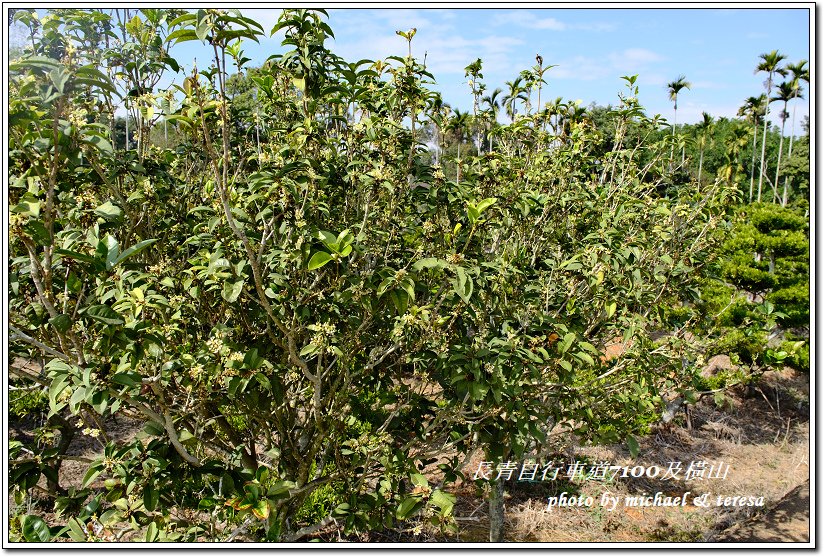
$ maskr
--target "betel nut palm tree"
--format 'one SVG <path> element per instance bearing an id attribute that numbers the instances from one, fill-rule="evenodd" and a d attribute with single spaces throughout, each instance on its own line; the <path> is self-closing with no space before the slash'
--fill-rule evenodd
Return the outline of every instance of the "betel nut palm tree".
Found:
<path id="1" fill-rule="evenodd" d="M 748 202 L 752 202 L 754 186 L 754 175 L 757 139 L 757 133 L 759 122 L 763 115 L 764 99 L 765 95 L 763 94 L 757 97 L 753 96 L 748 98 L 743 106 L 739 108 L 738 115 L 744 117 L 753 124 L 753 140 L 749 196 Z"/>
<path id="2" fill-rule="evenodd" d="M 711 141 L 711 134 L 715 124 L 712 116 L 706 112 L 702 112 L 702 120 L 695 126 L 698 133 L 698 142 L 700 154 L 699 157 L 698 182 L 701 183 L 702 172 L 704 157 L 704 151 L 708 141 Z"/>
<path id="3" fill-rule="evenodd" d="M 765 109 L 760 166 L 758 188 L 757 201 L 761 201 L 762 183 L 763 183 L 766 148 L 766 140 L 767 130 L 769 126 L 769 107 L 770 97 L 772 90 L 772 85 L 775 74 L 786 75 L 786 70 L 780 67 L 780 63 L 787 57 L 776 50 L 775 49 L 769 53 L 764 53 L 760 55 L 761 61 L 756 68 L 755 73 L 764 72 L 769 75 L 765 84 L 767 90 L 765 102 Z"/>
<path id="4" fill-rule="evenodd" d="M 776 95 L 770 100 L 783 102 L 784 106 L 779 116 L 782 122 L 778 157 L 776 169 L 776 177 L 773 185 L 774 201 L 778 199 L 778 188 L 783 149 L 784 134 L 786 121 L 789 116 L 787 110 L 787 106 L 790 100 L 792 100 L 796 92 L 793 87 L 791 82 L 784 81 L 778 86 Z"/>
<path id="5" fill-rule="evenodd" d="M 675 134 L 677 123 L 678 94 L 684 89 L 690 89 L 691 85 L 686 79 L 685 75 L 680 75 L 676 80 L 667 84 L 668 91 L 670 100 L 674 101 L 674 117 L 672 129 L 673 129 L 673 137 Z M 670 159 L 672 159 L 672 149 L 671 151 L 671 155 Z"/>
<path id="6" fill-rule="evenodd" d="M 799 99 L 803 98 L 800 91 L 801 87 L 801 81 L 805 81 L 809 84 L 810 76 L 806 60 L 802 60 L 795 64 L 788 64 L 786 68 L 792 75 L 791 83 L 794 91 L 793 99 Z M 793 107 L 790 142 L 788 154 L 788 158 L 792 156 L 793 147 L 796 110 L 797 103 L 793 103 Z M 789 177 L 785 177 L 784 192 L 782 201 L 782 205 L 786 206 L 789 190 Z"/>

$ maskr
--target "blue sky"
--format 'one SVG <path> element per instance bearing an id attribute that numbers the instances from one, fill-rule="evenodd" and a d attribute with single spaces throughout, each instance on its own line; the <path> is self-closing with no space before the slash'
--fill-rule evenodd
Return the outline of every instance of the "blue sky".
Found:
<path id="1" fill-rule="evenodd" d="M 678 122 L 692 123 L 700 119 L 702 110 L 716 116 L 734 116 L 746 97 L 762 93 L 765 75 L 753 73 L 760 54 L 776 49 L 787 55 L 789 63 L 810 59 L 809 10 L 800 9 L 406 9 L 329 9 L 329 22 L 336 36 L 331 49 L 350 61 L 406 54 L 406 42 L 394 32 L 417 27 L 412 53 L 418 58 L 427 53 L 427 65 L 438 81 L 435 87 L 455 108 L 470 109 L 472 100 L 463 68 L 480 56 L 488 92 L 515 78 L 520 71 L 535 65 L 535 54 L 541 54 L 545 64 L 558 64 L 546 74 L 548 85 L 541 94 L 543 99 L 559 97 L 601 104 L 616 103 L 622 75 L 639 74 L 640 99 L 649 113 L 672 117 L 672 104 L 668 97 L 665 84 L 684 74 L 693 87 L 680 95 Z M 268 32 L 276 21 L 279 10 L 246 10 L 242 12 L 262 23 Z M 273 47 L 279 50 L 279 37 L 245 47 L 254 59 L 262 59 Z M 808 102 L 798 103 L 798 117 L 808 114 Z M 777 114 L 781 107 L 777 102 L 770 109 Z"/>
<path id="2" fill-rule="evenodd" d="M 810 11 L 798 8 L 680 9 L 669 8 L 643 9 L 595 8 L 586 9 L 538 8 L 517 9 L 400 8 L 388 9 L 329 9 L 329 22 L 336 36 L 330 49 L 350 61 L 406 54 L 406 41 L 394 31 L 418 28 L 413 43 L 413 54 L 421 59 L 426 52 L 427 67 L 436 77 L 435 89 L 441 91 L 446 102 L 463 110 L 471 109 L 472 99 L 463 69 L 477 58 L 482 58 L 487 93 L 515 78 L 521 70 L 534 66 L 536 53 L 542 55 L 545 65 L 558 64 L 545 75 L 548 82 L 542 93 L 542 99 L 582 100 L 583 104 L 615 104 L 623 85 L 620 76 L 639 74 L 640 100 L 650 114 L 660 113 L 670 120 L 674 109 L 666 91 L 666 83 L 684 74 L 693 87 L 679 95 L 678 123 L 692 123 L 701 118 L 702 110 L 716 116 L 733 117 L 746 98 L 762 93 L 765 75 L 753 73 L 761 53 L 777 50 L 788 56 L 788 63 L 810 58 Z M 282 52 L 281 36 L 262 38 L 260 46 L 248 41 L 244 49 L 255 65 L 263 62 L 271 53 Z M 188 69 L 196 56 L 201 67 L 207 65 L 208 51 L 194 43 L 185 43 L 173 49 L 173 55 Z M 267 34 L 275 24 L 281 9 L 244 9 L 240 10 L 263 25 Z M 797 104 L 798 122 L 810 109 L 806 100 Z M 771 112 L 777 116 L 781 103 L 771 105 Z"/>

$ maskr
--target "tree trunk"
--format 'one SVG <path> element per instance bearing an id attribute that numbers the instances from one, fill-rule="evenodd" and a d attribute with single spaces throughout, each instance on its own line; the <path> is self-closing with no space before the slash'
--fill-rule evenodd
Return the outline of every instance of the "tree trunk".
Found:
<path id="1" fill-rule="evenodd" d="M 765 153 L 767 130 L 769 123 L 768 117 L 769 115 L 769 100 L 771 92 L 771 74 L 768 80 L 768 87 L 765 110 L 764 121 L 764 129 L 762 137 L 762 145 L 759 177 L 757 201 L 760 202 L 761 198 L 762 187 L 764 172 Z"/>
<path id="2" fill-rule="evenodd" d="M 751 181 L 749 195 L 749 203 L 752 203 L 754 184 L 754 170 L 756 153 L 757 145 L 757 115 L 754 124 L 753 147 L 751 169 Z"/>
<path id="3" fill-rule="evenodd" d="M 125 150 L 128 151 L 129 149 L 129 115 L 128 108 L 126 105 L 125 127 Z"/>
<path id="4" fill-rule="evenodd" d="M 788 153 L 788 161 L 792 154 L 794 138 L 794 127 L 795 123 L 796 103 L 794 103 L 793 112 L 793 116 L 791 128 L 791 136 L 789 148 Z M 789 188 L 789 177 L 785 177 L 784 190 L 783 192 L 782 207 L 786 206 L 788 200 Z M 797 89 L 793 97 L 794 101 L 797 97 Z"/>
<path id="5" fill-rule="evenodd" d="M 461 175 L 460 170 L 460 152 L 461 140 L 459 139 L 458 143 L 458 147 L 456 165 L 456 183 L 460 183 L 460 179 Z"/>
<path id="6" fill-rule="evenodd" d="M 780 141 L 779 146 L 779 151 L 776 172 L 776 178 L 774 184 L 773 183 L 774 198 L 777 202 L 778 196 L 778 188 L 780 172 L 780 167 L 782 156 L 783 145 L 785 125 L 786 120 L 782 118 L 782 125 Z M 785 104 L 784 113 L 786 113 L 786 102 Z"/>
<path id="7" fill-rule="evenodd" d="M 490 542 L 500 542 L 504 541 L 504 523 L 505 519 L 504 502 L 504 481 L 500 479 L 490 483 L 489 506 L 489 518 L 490 522 L 489 539 Z"/>
<path id="8" fill-rule="evenodd" d="M 672 133 L 673 139 L 675 138 L 675 134 L 677 122 L 677 100 L 675 105 L 674 112 L 674 117 L 672 129 Z M 670 165 L 672 165 L 672 162 L 674 154 L 674 141 L 672 147 L 671 145 Z"/>
<path id="9" fill-rule="evenodd" d="M 698 180 L 699 186 L 701 183 L 702 168 L 703 164 L 704 152 L 703 147 L 700 152 L 699 168 L 698 175 Z"/>

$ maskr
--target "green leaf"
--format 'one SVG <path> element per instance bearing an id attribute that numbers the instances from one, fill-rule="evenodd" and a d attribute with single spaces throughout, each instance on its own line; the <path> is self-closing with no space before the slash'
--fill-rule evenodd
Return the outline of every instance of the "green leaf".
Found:
<path id="1" fill-rule="evenodd" d="M 118 313 L 108 306 L 104 305 L 96 305 L 88 308 L 85 313 L 91 318 L 97 321 L 110 325 L 119 325 L 125 323 L 124 319 Z"/>
<path id="2" fill-rule="evenodd" d="M 377 297 L 380 298 L 390 287 L 394 286 L 395 281 L 393 277 L 387 277 L 381 281 L 376 292 Z"/>
<path id="3" fill-rule="evenodd" d="M 54 70 L 49 73 L 49 77 L 54 85 L 56 89 L 61 95 L 65 93 L 65 86 L 71 74 L 63 68 L 59 68 Z"/>
<path id="4" fill-rule="evenodd" d="M 634 458 L 638 456 L 640 447 L 637 441 L 633 435 L 629 435 L 626 440 L 631 456 Z"/>
<path id="5" fill-rule="evenodd" d="M 257 518 L 261 520 L 265 520 L 269 515 L 270 510 L 268 500 L 264 499 L 256 502 L 250 509 Z"/>
<path id="6" fill-rule="evenodd" d="M 315 253 L 310 260 L 308 264 L 308 270 L 312 271 L 319 268 L 323 266 L 333 259 L 332 258 L 331 255 L 325 252 L 321 251 Z"/>
<path id="7" fill-rule="evenodd" d="M 395 514 L 397 519 L 402 520 L 406 519 L 423 506 L 422 501 L 417 497 L 411 496 L 405 498 L 398 507 Z"/>
<path id="8" fill-rule="evenodd" d="M 479 219 L 480 214 L 476 207 L 471 204 L 467 203 L 467 216 L 470 223 L 473 224 Z"/>
<path id="9" fill-rule="evenodd" d="M 176 42 L 175 44 L 187 41 L 194 40 L 198 40 L 198 37 L 194 30 L 190 29 L 179 29 L 168 35 L 167 40 Z"/>
<path id="10" fill-rule="evenodd" d="M 469 303 L 469 300 L 473 292 L 474 285 L 472 279 L 466 273 L 462 267 L 456 267 L 456 277 L 452 284 L 454 290 L 465 303 Z"/>
<path id="11" fill-rule="evenodd" d="M 569 331 L 564 337 L 563 341 L 559 344 L 559 349 L 561 353 L 565 353 L 571 346 L 574 341 L 575 341 L 576 337 L 575 333 Z"/>
<path id="12" fill-rule="evenodd" d="M 69 250 L 63 249 L 56 249 L 55 252 L 58 255 L 72 259 L 88 263 L 95 264 L 99 262 L 99 260 L 92 256 Z"/>
<path id="13" fill-rule="evenodd" d="M 27 68 L 34 68 L 46 70 L 56 70 L 60 69 L 62 65 L 60 61 L 43 56 L 31 56 L 27 58 L 18 59 L 8 65 L 9 71 L 14 72 L 25 70 Z"/>
<path id="14" fill-rule="evenodd" d="M 284 480 L 282 481 L 278 481 L 268 488 L 267 493 L 267 497 L 276 497 L 283 496 L 288 493 L 289 490 L 295 488 L 296 484 L 291 481 Z"/>
<path id="15" fill-rule="evenodd" d="M 112 376 L 111 381 L 118 384 L 125 385 L 131 387 L 138 387 L 142 386 L 142 377 L 139 373 L 135 372 L 127 372 L 123 373 L 118 373 Z"/>
<path id="16" fill-rule="evenodd" d="M 401 315 L 405 313 L 407 309 L 409 301 L 409 294 L 404 290 L 395 289 L 390 292 L 389 295 L 399 315 Z"/>
<path id="17" fill-rule="evenodd" d="M 83 542 L 87 541 L 86 533 L 81 524 L 74 516 L 68 520 L 67 525 L 69 535 L 72 540 L 76 542 Z"/>
<path id="18" fill-rule="evenodd" d="M 114 265 L 114 263 L 120 254 L 119 249 L 119 245 L 116 239 L 112 235 L 108 235 L 98 243 L 97 252 L 103 255 L 105 252 L 105 261 L 106 269 L 111 269 Z"/>
<path id="19" fill-rule="evenodd" d="M 616 302 L 612 302 L 605 305 L 605 309 L 607 314 L 607 318 L 611 318 L 614 314 L 616 310 L 617 306 Z"/>
<path id="20" fill-rule="evenodd" d="M 49 319 L 49 323 L 54 326 L 57 331 L 61 333 L 68 331 L 72 324 L 72 320 L 68 315 L 64 314 L 61 314 Z"/>
<path id="21" fill-rule="evenodd" d="M 103 465 L 99 463 L 91 466 L 85 475 L 81 484 L 81 488 L 85 488 L 93 482 L 95 478 L 100 475 L 103 470 Z"/>
<path id="22" fill-rule="evenodd" d="M 433 257 L 425 258 L 418 261 L 412 266 L 413 270 L 418 271 L 425 269 L 435 268 L 436 269 L 443 269 L 447 267 L 448 263 L 446 261 Z"/>
<path id="23" fill-rule="evenodd" d="M 418 473 L 410 474 L 410 480 L 413 485 L 420 486 L 428 486 L 429 482 L 424 475 Z"/>
<path id="24" fill-rule="evenodd" d="M 139 253 L 149 246 L 157 241 L 157 239 L 148 239 L 139 242 L 123 251 L 113 262 L 111 268 L 116 266 L 123 262 L 130 257 Z"/>
<path id="25" fill-rule="evenodd" d="M 69 406 L 72 412 L 76 412 L 80 404 L 85 401 L 86 396 L 87 392 L 85 387 L 76 387 L 72 394 L 69 402 Z"/>
<path id="26" fill-rule="evenodd" d="M 152 485 L 148 485 L 144 488 L 143 495 L 143 502 L 145 507 L 147 511 L 152 512 L 156 509 L 159 501 L 159 493 L 157 489 Z"/>
<path id="27" fill-rule="evenodd" d="M 147 542 L 154 542 L 158 541 L 159 537 L 159 533 L 157 525 L 155 522 L 151 522 L 148 526 L 146 532 L 144 540 Z"/>
<path id="28" fill-rule="evenodd" d="M 97 149 L 105 153 L 111 154 L 113 151 L 113 147 L 111 143 L 106 138 L 98 134 L 86 133 L 86 142 L 92 145 Z"/>
<path id="29" fill-rule="evenodd" d="M 21 519 L 21 528 L 24 539 L 29 542 L 38 542 L 45 543 L 51 541 L 51 534 L 47 523 L 40 517 L 33 515 L 24 515 Z"/>
<path id="30" fill-rule="evenodd" d="M 16 213 L 24 214 L 35 218 L 39 218 L 41 206 L 41 202 L 30 192 L 26 192 L 20 199 L 17 205 L 11 208 L 10 210 Z"/>
<path id="31" fill-rule="evenodd" d="M 201 22 L 196 26 L 195 32 L 197 39 L 203 41 L 207 37 L 210 27 L 207 23 Z"/>
<path id="32" fill-rule="evenodd" d="M 483 213 L 489 207 L 496 203 L 497 199 L 495 198 L 487 198 L 480 201 L 477 206 L 477 211 L 479 215 Z"/>
<path id="33" fill-rule="evenodd" d="M 192 433 L 185 429 L 181 429 L 179 433 L 179 441 L 184 444 L 189 443 L 193 443 L 197 441 L 196 437 Z"/>
<path id="34" fill-rule="evenodd" d="M 592 357 L 588 354 L 585 352 L 579 352 L 575 354 L 578 358 L 584 361 L 590 365 L 590 366 L 594 365 L 594 361 Z"/>
<path id="35" fill-rule="evenodd" d="M 469 383 L 469 388 L 470 394 L 473 400 L 478 401 L 482 400 L 486 395 L 489 389 L 486 385 L 473 381 Z"/>
<path id="36" fill-rule="evenodd" d="M 49 397 L 52 402 L 56 402 L 56 401 L 59 396 L 65 389 L 68 385 L 70 381 L 69 376 L 61 375 L 54 378 L 49 388 Z"/>
<path id="37" fill-rule="evenodd" d="M 121 208 L 111 203 L 111 201 L 107 201 L 94 210 L 94 213 L 108 221 L 119 221 L 122 217 L 123 213 Z"/>
<path id="38" fill-rule="evenodd" d="M 440 490 L 438 489 L 433 492 L 430 498 L 431 503 L 440 509 L 440 515 L 445 516 L 450 515 L 456 501 L 456 496 Z"/>
<path id="39" fill-rule="evenodd" d="M 150 421 L 146 423 L 143 431 L 150 435 L 155 436 L 161 436 L 165 434 L 165 430 L 163 426 L 155 422 Z"/>
<path id="40" fill-rule="evenodd" d="M 224 300 L 231 303 L 235 302 L 241 294 L 244 283 L 244 279 L 241 279 L 232 281 L 228 280 L 224 282 L 221 294 Z"/>

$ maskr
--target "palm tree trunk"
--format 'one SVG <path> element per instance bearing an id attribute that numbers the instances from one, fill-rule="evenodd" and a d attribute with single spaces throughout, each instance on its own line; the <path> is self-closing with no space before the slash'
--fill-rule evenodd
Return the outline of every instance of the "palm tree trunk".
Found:
<path id="1" fill-rule="evenodd" d="M 791 128 L 791 136 L 788 154 L 788 159 L 791 157 L 792 153 L 794 138 L 794 131 L 796 108 L 796 103 L 794 103 L 793 112 L 793 116 Z M 782 203 L 782 207 L 786 206 L 788 200 L 789 188 L 789 177 L 785 177 L 784 187 L 783 194 Z M 792 99 L 797 99 L 797 89 Z"/>
<path id="2" fill-rule="evenodd" d="M 674 140 L 675 137 L 675 133 L 677 122 L 677 105 L 676 103 L 674 110 L 674 117 L 672 129 L 672 134 Z M 672 161 L 674 153 L 674 141 L 672 147 L 671 145 L 670 165 L 672 165 Z"/>
<path id="3" fill-rule="evenodd" d="M 539 81 L 538 86 L 538 87 L 537 110 L 539 115 L 541 114 L 541 84 Z M 542 117 L 542 130 L 544 127 L 544 122 Z"/>
<path id="4" fill-rule="evenodd" d="M 777 200 L 778 198 L 778 188 L 780 172 L 780 167 L 782 156 L 784 134 L 786 119 L 782 117 L 782 124 L 778 158 L 776 172 L 776 177 L 775 181 L 773 185 L 774 195 L 774 199 Z M 785 101 L 784 113 L 786 113 L 786 103 Z"/>
<path id="5" fill-rule="evenodd" d="M 701 182 L 702 170 L 704 154 L 704 151 L 703 146 L 700 151 L 699 169 L 698 174 L 698 181 L 700 187 Z"/>
<path id="6" fill-rule="evenodd" d="M 760 202 L 761 198 L 762 186 L 764 174 L 765 153 L 767 130 L 769 123 L 768 117 L 769 115 L 769 100 L 771 92 L 771 74 L 768 80 L 768 90 L 765 102 L 764 129 L 762 137 L 762 145 L 759 177 L 757 201 Z"/>
<path id="7" fill-rule="evenodd" d="M 757 144 L 757 115 L 754 121 L 753 142 L 752 156 L 751 173 L 751 181 L 749 193 L 749 203 L 752 203 L 754 184 L 754 171 L 756 154 Z"/>

